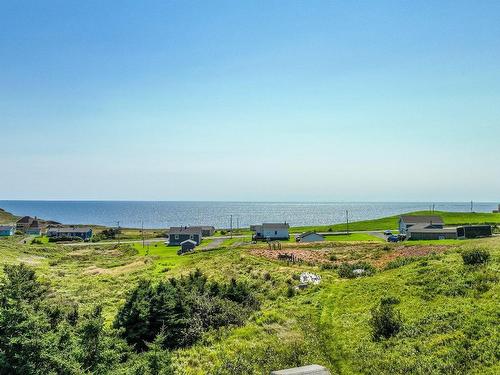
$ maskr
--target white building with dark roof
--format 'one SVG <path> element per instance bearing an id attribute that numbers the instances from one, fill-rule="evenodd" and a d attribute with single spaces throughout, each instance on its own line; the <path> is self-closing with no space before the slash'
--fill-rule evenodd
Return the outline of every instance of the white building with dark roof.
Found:
<path id="1" fill-rule="evenodd" d="M 444 226 L 444 222 L 440 216 L 434 215 L 401 215 L 399 221 L 399 234 L 407 235 L 408 229 L 414 226 L 418 225 L 420 229 L 424 228 L 431 229 L 442 229 Z"/>
<path id="2" fill-rule="evenodd" d="M 264 223 L 261 225 L 251 225 L 250 230 L 254 232 L 252 238 L 254 240 L 288 240 L 290 236 L 289 235 L 289 224 L 285 222 L 286 223 Z"/>

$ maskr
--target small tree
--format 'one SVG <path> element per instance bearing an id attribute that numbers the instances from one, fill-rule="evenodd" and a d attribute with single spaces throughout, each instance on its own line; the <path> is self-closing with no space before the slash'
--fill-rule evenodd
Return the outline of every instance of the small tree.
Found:
<path id="1" fill-rule="evenodd" d="M 472 250 L 467 250 L 461 253 L 462 257 L 462 258 L 465 265 L 478 265 L 487 263 L 490 257 L 490 253 L 486 250 L 482 249 L 470 249 Z"/>
<path id="2" fill-rule="evenodd" d="M 376 341 L 389 338 L 397 334 L 401 329 L 403 324 L 400 312 L 393 307 L 400 302 L 397 298 L 387 297 L 381 299 L 378 307 L 372 309 L 370 323 L 372 330 L 372 338 Z"/>

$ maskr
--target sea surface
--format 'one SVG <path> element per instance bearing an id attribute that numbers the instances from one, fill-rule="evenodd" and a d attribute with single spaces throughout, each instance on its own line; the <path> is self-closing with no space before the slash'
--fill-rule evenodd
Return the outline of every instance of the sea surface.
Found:
<path id="1" fill-rule="evenodd" d="M 294 226 L 332 224 L 345 222 L 347 209 L 350 221 L 366 220 L 420 210 L 428 210 L 433 205 L 429 203 L 401 202 L 320 203 L 302 202 L 221 202 L 177 201 L 23 201 L 0 200 L 0 207 L 16 215 L 29 215 L 66 224 L 90 224 L 112 226 L 131 227 L 140 228 L 142 224 L 147 228 L 162 228 L 185 225 L 212 225 L 218 228 L 230 228 L 232 215 L 232 227 L 243 227 L 264 222 L 287 222 Z M 465 212 L 470 212 L 471 202 L 433 202 L 435 210 Z M 490 212 L 497 207 L 498 202 L 473 202 L 474 212 Z"/>

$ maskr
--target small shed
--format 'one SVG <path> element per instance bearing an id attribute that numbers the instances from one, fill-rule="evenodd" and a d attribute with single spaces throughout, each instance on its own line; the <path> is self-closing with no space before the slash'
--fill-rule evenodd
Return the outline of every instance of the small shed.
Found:
<path id="1" fill-rule="evenodd" d="M 315 232 L 309 231 L 296 236 L 296 242 L 312 242 L 325 241 L 324 236 Z"/>
<path id="2" fill-rule="evenodd" d="M 197 244 L 195 241 L 189 239 L 189 240 L 182 241 L 180 245 L 181 245 L 180 253 L 182 254 L 188 252 L 190 252 L 194 250 Z"/>
<path id="3" fill-rule="evenodd" d="M 293 368 L 274 371 L 271 372 L 271 375 L 331 375 L 328 369 L 322 366 L 313 364 L 313 365 L 304 366 L 300 367 Z"/>

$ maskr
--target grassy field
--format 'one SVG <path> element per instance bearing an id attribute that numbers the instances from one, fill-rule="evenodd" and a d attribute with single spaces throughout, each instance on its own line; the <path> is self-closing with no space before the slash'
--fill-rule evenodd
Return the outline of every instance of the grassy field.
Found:
<path id="1" fill-rule="evenodd" d="M 204 334 L 203 339 L 190 348 L 175 350 L 173 355 L 176 372 L 180 374 L 263 374 L 275 369 L 317 362 L 328 367 L 333 374 L 375 373 L 380 374 L 446 374 L 453 373 L 494 374 L 499 372 L 500 308 L 499 292 L 500 238 L 464 241 L 437 241 L 400 244 L 385 244 L 366 234 L 353 234 L 349 236 L 330 236 L 327 242 L 308 244 L 283 243 L 281 252 L 294 253 L 301 261 L 295 264 L 277 260 L 277 251 L 270 251 L 266 243 L 250 244 L 247 238 L 224 239 L 215 249 L 182 256 L 176 254 L 178 247 L 168 247 L 159 241 L 143 247 L 141 243 L 116 245 L 68 246 L 57 244 L 20 245 L 18 237 L 0 239 L 1 264 L 25 263 L 35 268 L 39 276 L 52 286 L 56 298 L 69 299 L 79 304 L 83 310 L 102 303 L 107 324 L 111 324 L 127 293 L 143 278 L 157 280 L 186 274 L 199 267 L 213 280 L 226 281 L 232 277 L 249 282 L 257 293 L 261 306 L 242 327 L 221 329 Z M 401 332 L 386 341 L 372 341 L 370 330 L 370 312 L 384 296 L 398 297 L 398 307 L 404 324 Z M 336 268 L 344 262 L 367 262 L 377 270 L 373 276 L 350 279 L 340 278 Z M 487 248 L 493 257 L 487 266 L 464 267 L 460 254 L 465 248 Z M 297 284 L 297 277 L 303 270 L 321 274 L 322 284 L 297 292 L 290 293 L 290 288 Z M 201 245 L 208 245 L 212 239 Z"/>
<path id="2" fill-rule="evenodd" d="M 18 217 L 0 208 L 0 224 L 9 224 L 14 223 L 17 221 Z"/>
<path id="3" fill-rule="evenodd" d="M 451 226 L 455 225 L 478 224 L 489 224 L 496 225 L 500 224 L 500 214 L 496 213 L 470 213 L 454 212 L 434 211 L 433 213 L 429 211 L 417 211 L 415 212 L 408 213 L 408 215 L 438 215 L 442 217 L 446 225 Z M 384 230 L 388 229 L 393 230 L 398 228 L 398 223 L 400 215 L 395 215 L 397 216 L 386 217 L 378 219 L 360 221 L 349 223 L 349 230 L 354 231 L 367 231 Z M 332 224 L 334 225 L 298 227 L 292 228 L 293 232 L 311 231 L 312 230 L 320 232 L 335 231 L 346 231 L 346 224 Z"/>

